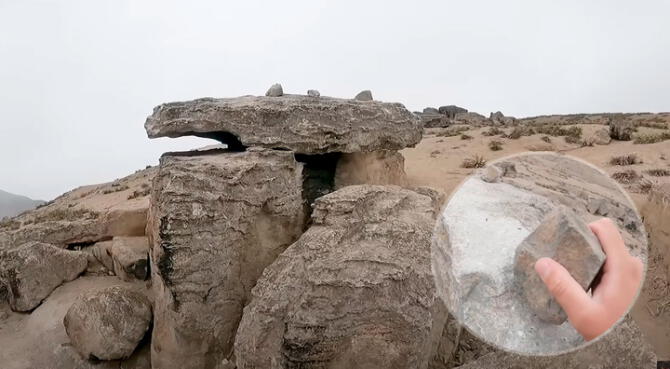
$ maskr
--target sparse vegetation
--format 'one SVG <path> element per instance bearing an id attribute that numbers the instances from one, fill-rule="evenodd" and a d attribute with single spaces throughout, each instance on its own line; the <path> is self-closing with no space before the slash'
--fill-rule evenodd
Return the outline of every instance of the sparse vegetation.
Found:
<path id="1" fill-rule="evenodd" d="M 102 192 L 103 195 L 124 191 L 129 189 L 128 185 L 112 184 L 112 187 L 104 190 Z"/>
<path id="2" fill-rule="evenodd" d="M 581 144 L 582 142 L 579 137 L 569 136 L 565 136 L 564 139 L 566 143 L 573 144 Z"/>
<path id="3" fill-rule="evenodd" d="M 469 135 L 465 134 L 461 134 L 461 140 L 471 140 L 473 137 Z"/>
<path id="4" fill-rule="evenodd" d="M 662 120 L 658 119 L 651 119 L 647 121 L 642 121 L 637 123 L 638 128 L 639 127 L 645 127 L 657 129 L 668 129 L 668 124 Z"/>
<path id="5" fill-rule="evenodd" d="M 500 135 L 504 134 L 504 131 L 501 130 L 497 127 L 491 127 L 486 131 L 482 132 L 482 135 L 485 136 L 493 136 Z"/>
<path id="6" fill-rule="evenodd" d="M 654 188 L 655 184 L 654 182 L 646 179 L 643 179 L 638 185 L 638 189 L 640 193 L 646 194 L 648 193 Z"/>
<path id="7" fill-rule="evenodd" d="M 670 140 L 670 132 L 662 132 L 658 133 L 652 134 L 637 135 L 634 139 L 634 144 L 651 144 L 661 142 L 666 140 Z"/>
<path id="8" fill-rule="evenodd" d="M 547 143 L 551 143 L 552 141 L 550 137 L 548 136 L 545 136 L 541 137 L 541 140 Z"/>
<path id="9" fill-rule="evenodd" d="M 562 136 L 571 137 L 576 139 L 580 139 L 582 135 L 582 131 L 581 127 L 574 126 L 568 127 L 561 126 L 557 125 L 545 125 L 536 127 L 535 131 L 540 134 L 551 136 Z"/>
<path id="10" fill-rule="evenodd" d="M 479 155 L 475 155 L 474 157 L 466 158 L 463 161 L 461 165 L 462 168 L 481 168 L 485 166 L 486 165 L 486 161 L 483 157 Z"/>
<path id="11" fill-rule="evenodd" d="M 670 170 L 668 169 L 662 168 L 659 168 L 655 169 L 645 170 L 643 173 L 651 176 L 658 177 L 670 176 Z"/>
<path id="12" fill-rule="evenodd" d="M 633 183 L 639 179 L 640 177 L 638 173 L 634 170 L 630 169 L 625 171 L 620 172 L 616 172 L 612 174 L 612 178 L 616 180 L 618 182 L 624 184 L 629 184 Z"/>
<path id="13" fill-rule="evenodd" d="M 615 156 L 610 159 L 610 165 L 614 165 L 623 166 L 633 165 L 642 163 L 642 160 L 638 158 L 636 154 L 631 154 L 623 155 L 619 156 Z"/>
<path id="14" fill-rule="evenodd" d="M 496 151 L 502 150 L 502 142 L 497 140 L 491 140 L 488 145 L 491 151 Z"/>
<path id="15" fill-rule="evenodd" d="M 456 126 L 454 127 L 450 127 L 436 134 L 436 136 L 441 137 L 450 137 L 460 135 L 461 133 L 469 130 L 469 127 L 463 126 Z"/>

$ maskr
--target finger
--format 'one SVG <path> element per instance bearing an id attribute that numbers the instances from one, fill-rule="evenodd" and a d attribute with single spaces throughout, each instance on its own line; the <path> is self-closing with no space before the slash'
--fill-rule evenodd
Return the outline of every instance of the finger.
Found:
<path id="1" fill-rule="evenodd" d="M 620 260 L 624 257 L 628 255 L 628 253 L 625 247 L 624 241 L 617 227 L 611 219 L 607 218 L 603 218 L 599 220 L 591 223 L 588 226 L 598 239 L 607 257 L 612 259 L 611 261 L 615 262 Z"/>
<path id="2" fill-rule="evenodd" d="M 591 299 L 580 285 L 574 279 L 562 265 L 552 259 L 544 257 L 538 260 L 535 264 L 535 269 L 551 294 L 567 314 L 568 318 L 572 321 L 588 308 L 592 303 Z"/>

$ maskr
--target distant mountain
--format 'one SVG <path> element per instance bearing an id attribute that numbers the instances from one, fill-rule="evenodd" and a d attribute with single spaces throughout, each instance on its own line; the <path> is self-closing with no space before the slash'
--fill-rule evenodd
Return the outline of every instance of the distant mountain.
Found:
<path id="1" fill-rule="evenodd" d="M 27 197 L 13 194 L 0 190 L 0 220 L 4 217 L 11 217 L 17 215 L 23 211 L 32 209 L 45 202 L 38 200 L 33 200 Z"/>

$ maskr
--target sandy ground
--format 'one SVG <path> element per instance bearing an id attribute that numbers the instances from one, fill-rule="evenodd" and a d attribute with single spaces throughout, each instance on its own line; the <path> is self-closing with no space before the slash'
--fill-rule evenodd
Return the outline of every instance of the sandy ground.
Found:
<path id="1" fill-rule="evenodd" d="M 567 144 L 562 137 L 551 137 L 551 144 L 541 140 L 542 135 L 525 136 L 515 140 L 481 135 L 489 128 L 480 128 L 464 132 L 473 139 L 462 140 L 460 134 L 452 137 L 439 137 L 434 134 L 440 130 L 430 130 L 424 137 L 423 141 L 414 148 L 405 149 L 401 152 L 405 158 L 405 168 L 410 184 L 429 186 L 443 190 L 448 196 L 474 169 L 461 168 L 462 159 L 480 155 L 489 161 L 513 154 L 528 151 L 557 151 L 582 159 L 599 167 L 610 174 L 629 169 L 633 169 L 639 172 L 650 169 L 670 168 L 670 141 L 653 144 L 634 144 L 630 142 L 613 141 L 608 145 L 597 145 L 590 147 L 582 147 L 576 144 Z M 643 330 L 647 339 L 654 347 L 659 360 L 670 360 L 670 280 L 662 265 L 662 259 L 669 260 L 670 255 L 659 255 L 658 251 L 651 246 L 649 264 L 644 288 L 632 311 L 633 317 Z M 635 153 L 644 163 L 628 166 L 613 166 L 608 163 L 612 156 Z M 637 185 L 625 186 L 639 209 L 643 208 L 647 201 L 647 194 L 640 193 Z M 487 145 L 493 139 L 502 142 L 502 151 L 491 151 Z M 657 184 L 670 182 L 669 177 L 648 177 L 649 180 Z M 582 125 L 585 135 L 602 126 L 594 125 Z"/>

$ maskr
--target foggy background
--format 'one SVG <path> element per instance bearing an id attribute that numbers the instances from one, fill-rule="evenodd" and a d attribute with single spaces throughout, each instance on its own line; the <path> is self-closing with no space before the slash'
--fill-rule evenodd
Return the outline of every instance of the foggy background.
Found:
<path id="1" fill-rule="evenodd" d="M 143 125 L 145 118 L 159 103 L 207 96 L 229 97 L 247 94 L 263 95 L 271 83 L 280 82 L 286 93 L 306 93 L 306 89 L 318 89 L 322 95 L 351 98 L 362 89 L 370 89 L 377 100 L 402 102 L 412 111 L 425 107 L 455 104 L 485 115 L 495 110 L 518 117 L 559 113 L 669 111 L 670 107 L 670 1 L 380 1 L 130 1 L 0 1 L 0 189 L 46 201 L 77 186 L 113 180 L 156 162 L 162 152 L 174 150 L 185 150 L 211 144 L 210 140 L 193 138 L 147 140 Z"/>

